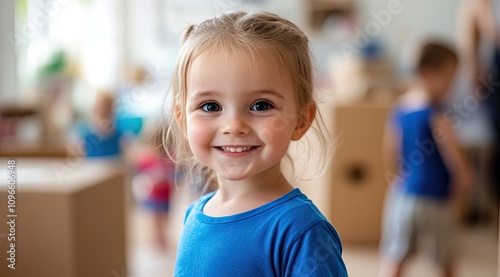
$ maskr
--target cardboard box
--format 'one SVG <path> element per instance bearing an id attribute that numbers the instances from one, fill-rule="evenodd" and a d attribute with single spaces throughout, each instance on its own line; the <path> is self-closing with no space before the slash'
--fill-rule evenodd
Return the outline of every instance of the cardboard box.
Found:
<path id="1" fill-rule="evenodd" d="M 125 240 L 125 176 L 122 167 L 118 162 L 106 161 L 87 161 L 77 157 L 70 159 L 16 159 L 16 177 L 15 208 L 12 212 L 8 211 L 7 168 L 7 159 L 0 159 L 0 210 L 3 223 L 0 226 L 0 276 L 25 277 L 25 276 L 54 277 L 121 276 L 126 269 Z M 9 249 L 11 242 L 15 242 L 15 269 L 8 268 Z M 14 230 L 5 222 L 15 219 Z M 15 236 L 15 241 L 8 240 Z"/>
<path id="2" fill-rule="evenodd" d="M 334 136 L 337 141 L 334 156 L 329 169 L 326 173 L 326 180 L 329 180 L 330 188 L 329 210 L 326 214 L 339 233 L 344 243 L 377 243 L 380 237 L 381 230 L 381 219 L 385 193 L 388 184 L 384 177 L 382 161 L 382 140 L 383 132 L 388 113 L 390 109 L 390 104 L 366 104 L 360 103 L 338 105 L 333 108 Z"/>
<path id="3" fill-rule="evenodd" d="M 82 147 L 79 143 L 60 141 L 44 142 L 40 141 L 34 142 L 23 142 L 19 140 L 11 141 L 13 140 L 0 140 L 0 157 L 10 158 L 11 157 L 73 157 L 84 156 L 85 153 Z"/>

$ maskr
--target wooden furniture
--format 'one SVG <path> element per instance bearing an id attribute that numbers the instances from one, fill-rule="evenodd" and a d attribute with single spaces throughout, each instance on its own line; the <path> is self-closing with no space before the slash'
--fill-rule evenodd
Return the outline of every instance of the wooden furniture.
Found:
<path id="1" fill-rule="evenodd" d="M 39 110 L 33 107 L 26 106 L 10 105 L 4 105 L 0 104 L 0 139 L 13 136 L 16 134 L 17 125 L 18 121 L 27 118 L 32 117 L 39 116 Z"/>
<path id="2" fill-rule="evenodd" d="M 59 142 L 46 142 L 44 143 L 40 141 L 28 142 L 22 142 L 18 140 L 10 140 L 4 139 L 0 141 L 0 157 L 10 158 L 15 157 L 71 157 L 84 156 L 84 151 L 81 146 L 77 143 Z"/>
<path id="3" fill-rule="evenodd" d="M 82 277 L 91 276 L 112 276 L 116 272 L 120 274 L 126 270 L 125 243 L 125 191 L 126 179 L 122 165 L 116 161 L 91 161 L 78 157 L 62 159 L 50 159 L 44 158 L 16 159 L 16 168 L 17 183 L 15 211 L 16 216 L 15 236 L 16 270 L 8 269 L 7 251 L 10 244 L 6 236 L 10 230 L 7 222 L 7 159 L 0 159 L 0 216 L 4 222 L 0 226 L 0 263 L 0 276 L 48 276 Z"/>

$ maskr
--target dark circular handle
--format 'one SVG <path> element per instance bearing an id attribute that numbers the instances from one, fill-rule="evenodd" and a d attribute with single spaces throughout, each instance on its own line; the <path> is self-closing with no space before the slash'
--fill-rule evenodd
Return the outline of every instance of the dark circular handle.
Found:
<path id="1" fill-rule="evenodd" d="M 362 184 L 368 174 L 368 171 L 364 165 L 360 163 L 354 163 L 347 167 L 346 174 L 346 176 L 350 183 L 358 185 Z"/>

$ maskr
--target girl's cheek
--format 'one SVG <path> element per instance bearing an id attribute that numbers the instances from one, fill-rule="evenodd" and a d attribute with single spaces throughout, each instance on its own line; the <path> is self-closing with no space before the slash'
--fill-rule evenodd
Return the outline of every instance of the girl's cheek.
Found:
<path id="1" fill-rule="evenodd" d="M 207 133 L 205 129 L 207 127 L 202 124 L 199 124 L 199 122 L 191 121 L 190 123 L 188 120 L 187 131 L 187 137 L 190 148 L 193 153 L 197 159 L 202 160 L 204 159 L 206 146 L 209 145 L 208 137 Z"/>
<path id="2" fill-rule="evenodd" d="M 193 119 L 187 121 L 187 127 L 188 137 L 189 139 L 193 139 L 200 138 L 199 136 L 202 136 L 206 131 L 207 125 L 200 122 L 200 120 Z"/>
<path id="3" fill-rule="evenodd" d="M 186 121 L 186 130 L 188 137 L 189 141 L 190 140 L 196 137 L 197 133 L 199 133 L 203 131 L 203 128 L 200 128 L 201 126 L 200 122 L 196 118 L 188 117 Z"/>
<path id="4" fill-rule="evenodd" d="M 287 129 L 288 131 L 288 126 L 287 121 L 283 119 L 285 118 L 275 117 L 266 122 L 263 126 L 261 126 L 260 130 L 262 130 L 261 134 L 263 139 L 268 142 L 273 142 L 277 140 L 283 140 L 283 137 L 286 137 Z"/>

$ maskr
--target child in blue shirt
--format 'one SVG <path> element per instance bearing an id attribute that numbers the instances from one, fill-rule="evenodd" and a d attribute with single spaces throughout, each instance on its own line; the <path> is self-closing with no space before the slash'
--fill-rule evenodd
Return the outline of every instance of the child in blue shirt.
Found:
<path id="1" fill-rule="evenodd" d="M 404 263 L 416 250 L 425 237 L 430 243 L 428 249 L 434 261 L 443 270 L 443 276 L 453 276 L 453 217 L 451 211 L 451 198 L 456 189 L 466 187 L 470 182 L 469 170 L 461 156 L 456 138 L 441 105 L 449 90 L 454 77 L 457 63 L 457 56 L 453 50 L 439 43 L 429 42 L 422 46 L 416 60 L 416 81 L 402 97 L 392 112 L 386 131 L 384 142 L 384 151 L 388 172 L 395 176 L 386 198 L 381 246 L 381 251 L 385 261 L 382 268 L 382 276 L 401 276 Z"/>
<path id="2" fill-rule="evenodd" d="M 119 158 L 122 152 L 121 148 L 122 132 L 116 128 L 114 112 L 114 97 L 109 93 L 101 91 L 96 96 L 96 102 L 93 111 L 91 122 L 83 131 L 83 140 L 85 148 L 86 157 L 91 158 Z"/>
<path id="3" fill-rule="evenodd" d="M 281 171 L 281 160 L 286 154 L 290 142 L 300 140 L 316 118 L 316 104 L 313 97 L 312 69 L 308 39 L 296 25 L 276 15 L 268 13 L 249 14 L 242 12 L 224 14 L 188 28 L 184 36 L 180 53 L 172 79 L 173 105 L 167 137 L 173 143 L 178 164 L 195 175 L 196 170 L 212 172 L 218 187 L 216 191 L 203 196 L 189 207 L 185 217 L 184 228 L 179 244 L 174 276 L 348 276 L 342 257 L 341 241 L 335 229 L 308 198 L 298 189 L 292 187 Z"/>

